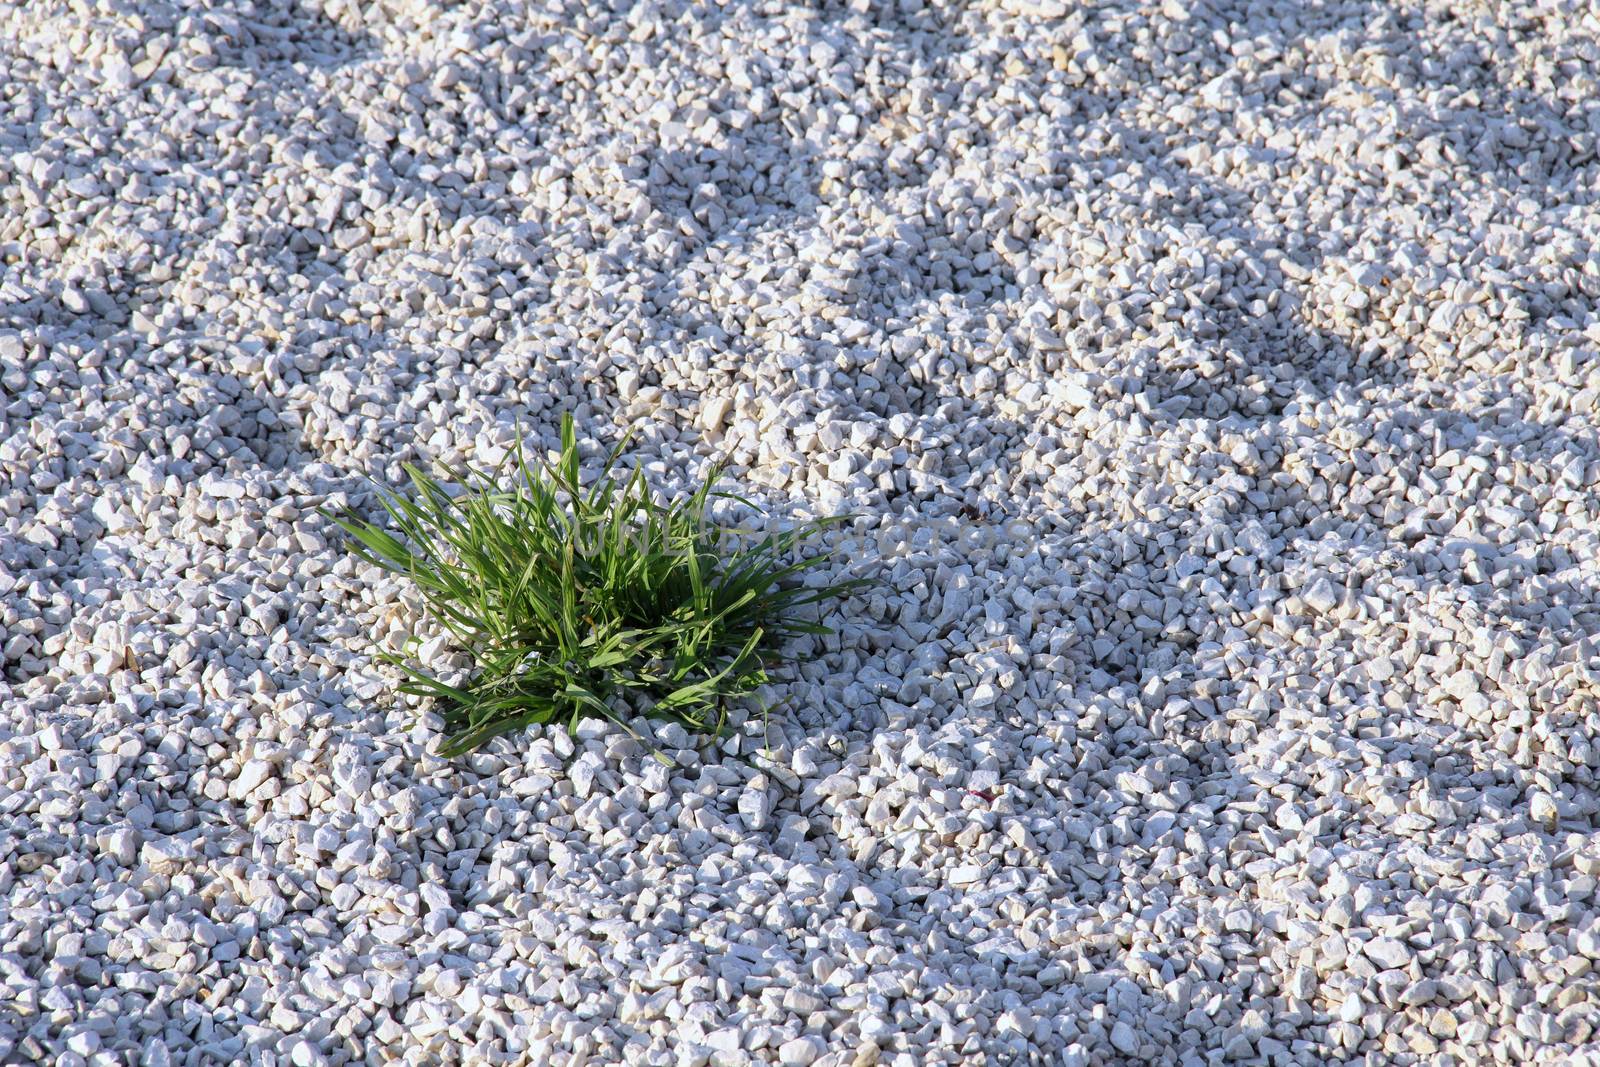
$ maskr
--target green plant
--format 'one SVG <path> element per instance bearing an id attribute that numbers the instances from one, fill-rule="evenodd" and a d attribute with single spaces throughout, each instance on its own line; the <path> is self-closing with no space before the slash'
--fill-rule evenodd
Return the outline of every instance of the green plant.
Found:
<path id="1" fill-rule="evenodd" d="M 714 488 L 721 470 L 716 466 L 692 495 L 665 505 L 656 503 L 639 469 L 624 481 L 613 475 L 623 445 L 612 451 L 597 479 L 583 486 L 572 418 L 563 418 L 559 458 L 530 465 L 520 441 L 509 457 L 491 471 L 450 470 L 457 490 L 407 464 L 411 494 L 380 493 L 391 530 L 348 511 L 328 515 L 347 533 L 353 553 L 416 583 L 430 614 L 474 663 L 465 680 L 452 684 L 386 652 L 407 677 L 401 692 L 438 699 L 446 727 L 439 753 L 449 757 L 479 748 L 495 736 L 536 724 L 562 720 L 572 729 L 586 715 L 617 720 L 614 698 L 637 698 L 647 714 L 679 721 L 691 729 L 719 733 L 726 727 L 726 703 L 766 683 L 771 649 L 795 634 L 829 634 L 828 627 L 798 618 L 798 610 L 860 587 L 859 580 L 807 587 L 802 575 L 828 557 L 797 553 L 817 532 L 849 516 L 822 518 L 762 537 L 713 525 L 707 512 L 716 499 L 749 500 Z"/>

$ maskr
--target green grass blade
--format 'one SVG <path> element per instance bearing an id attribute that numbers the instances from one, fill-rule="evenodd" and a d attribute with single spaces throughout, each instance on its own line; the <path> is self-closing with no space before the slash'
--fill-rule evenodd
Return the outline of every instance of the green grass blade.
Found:
<path id="1" fill-rule="evenodd" d="M 712 504 L 726 500 L 759 511 L 748 496 L 717 487 L 723 467 L 713 464 L 694 491 L 674 501 L 657 503 L 640 464 L 624 477 L 616 470 L 631 433 L 611 448 L 595 478 L 584 487 L 575 422 L 569 414 L 561 419 L 559 454 L 531 461 L 522 435 L 492 471 L 465 466 L 438 477 L 404 464 L 406 491 L 378 493 L 379 522 L 348 511 L 323 514 L 343 532 L 351 554 L 415 583 L 429 616 L 474 663 L 464 681 L 449 683 L 398 658 L 402 693 L 435 703 L 445 720 L 440 755 L 459 755 L 534 724 L 562 722 L 572 729 L 586 716 L 619 720 L 616 697 L 649 697 L 651 714 L 715 733 L 726 725 L 728 700 L 743 698 L 768 680 L 764 654 L 789 637 L 832 632 L 804 612 L 867 587 L 864 578 L 810 586 L 801 580 L 829 557 L 805 549 L 822 531 L 853 516 L 819 518 L 752 540 L 753 530 L 732 531 L 712 521 Z"/>

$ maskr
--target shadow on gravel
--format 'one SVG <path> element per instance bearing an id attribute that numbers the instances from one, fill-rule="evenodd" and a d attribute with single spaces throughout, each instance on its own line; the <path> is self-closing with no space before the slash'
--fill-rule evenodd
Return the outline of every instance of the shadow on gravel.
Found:
<path id="1" fill-rule="evenodd" d="M 724 120 L 692 129 L 685 121 L 648 127 L 655 141 L 647 146 L 646 194 L 653 208 L 675 222 L 687 243 L 660 267 L 669 272 L 705 247 L 746 232 L 783 226 L 789 229 L 819 206 L 818 187 L 821 175 L 821 149 L 797 111 L 781 99 L 798 75 L 778 68 L 763 52 L 743 59 L 737 69 L 738 85 L 728 78 L 707 88 L 708 97 L 700 103 L 707 115 L 740 112 L 745 117 L 739 124 Z M 701 12 L 705 33 L 714 35 L 731 17 L 709 7 Z M 734 34 L 762 33 L 760 16 L 755 29 L 735 25 Z"/>
<path id="2" fill-rule="evenodd" d="M 719 129 L 710 143 L 658 149 L 649 169 L 648 194 L 652 207 L 678 222 L 690 260 L 675 256 L 663 266 L 659 294 L 674 314 L 679 342 L 710 335 L 745 367 L 761 361 L 746 340 L 747 297 L 704 297 L 738 276 L 722 264 L 741 260 L 767 242 L 795 235 L 829 243 L 826 259 L 815 265 L 798 259 L 783 276 L 761 274 L 746 285 L 753 292 L 780 282 L 773 300 L 788 298 L 796 288 L 814 287 L 886 337 L 842 344 L 841 361 L 869 371 L 872 381 L 862 390 L 852 374 L 833 376 L 824 368 L 807 368 L 800 389 L 815 394 L 821 409 L 874 422 L 907 413 L 922 421 L 958 393 L 913 357 L 919 350 L 939 348 L 964 330 L 963 315 L 976 315 L 1017 285 L 1002 259 L 989 267 L 952 270 L 945 261 L 951 249 L 967 250 L 981 236 L 954 232 L 940 210 L 890 218 L 865 236 L 817 220 L 824 204 L 849 212 L 848 180 L 829 189 L 823 177 L 825 146 L 782 101 L 783 91 L 795 78 L 764 59 L 740 70 L 759 93 L 777 93 L 777 103 L 744 130 Z M 913 12 L 876 4 L 863 13 L 829 2 L 804 27 L 813 58 L 853 53 L 894 69 L 879 91 L 885 105 L 906 106 L 907 84 L 919 78 L 956 82 L 952 60 L 965 41 L 951 30 L 955 15 L 928 7 Z M 848 172 L 859 165 L 857 153 L 878 161 L 897 138 L 878 146 L 879 130 L 860 129 L 852 138 L 833 130 L 833 144 L 846 144 L 848 158 L 831 158 Z M 927 182 L 927 170 L 910 167 L 889 190 Z M 842 61 L 831 68 L 835 77 L 858 84 L 861 77 Z M 728 107 L 749 107 L 751 93 L 726 92 Z M 919 327 L 916 317 L 936 307 L 943 316 Z M 826 103 L 834 93 L 826 88 L 819 96 Z M 889 173 L 873 163 L 878 178 Z"/>
<path id="3" fill-rule="evenodd" d="M 195 34 L 205 40 L 219 65 L 250 69 L 266 73 L 287 68 L 304 69 L 335 68 L 369 51 L 374 46 L 370 35 L 358 28 L 347 28 L 341 20 L 335 20 L 313 0 L 228 0 L 211 9 L 197 12 Z"/>

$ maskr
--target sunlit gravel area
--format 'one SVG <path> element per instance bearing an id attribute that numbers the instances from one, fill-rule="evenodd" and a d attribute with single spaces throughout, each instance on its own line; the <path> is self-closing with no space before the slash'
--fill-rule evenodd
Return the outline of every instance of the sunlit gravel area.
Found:
<path id="1" fill-rule="evenodd" d="M 96 1066 L 471 1064 L 829 1067 L 1600 1064 L 1600 160 L 1600 14 L 1581 3 L 1175 0 L 634 4 L 309 0 L 29 0 L 0 7 L 0 1063 Z M 826 612 L 839 634 L 787 646 L 788 667 L 720 743 L 645 721 L 518 734 L 455 761 L 438 758 L 439 717 L 393 696 L 399 673 L 378 658 L 418 637 L 429 660 L 446 657 L 408 584 L 351 559 L 323 507 L 374 508 L 405 462 L 496 462 L 521 431 L 550 448 L 571 411 L 595 469 L 620 434 L 664 495 L 728 460 L 730 487 L 790 519 L 852 511 L 818 580 L 872 579 Z"/>

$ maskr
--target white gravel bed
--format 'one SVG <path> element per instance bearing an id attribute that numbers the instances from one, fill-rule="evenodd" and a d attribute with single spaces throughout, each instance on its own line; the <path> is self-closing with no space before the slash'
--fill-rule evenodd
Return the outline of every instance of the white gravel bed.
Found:
<path id="1" fill-rule="evenodd" d="M 1583 3 L 984 0 L 721 5 L 303 0 L 30 0 L 0 8 L 0 1064 L 211 1064 L 1089 1065 L 1600 1063 L 1600 315 L 1600 16 Z M 673 728 L 647 731 L 674 770 L 616 728 L 517 737 L 454 763 L 430 755 L 437 725 L 389 698 L 396 676 L 374 654 L 426 633 L 403 586 L 347 559 L 319 507 L 369 502 L 405 459 L 496 460 L 519 424 L 551 445 L 565 410 L 601 444 L 630 428 L 664 491 L 728 456 L 737 483 L 778 511 L 859 513 L 836 538 L 838 568 L 880 583 L 830 613 L 842 634 L 788 651 L 797 670 L 765 694 L 781 708 L 716 748 Z"/>

